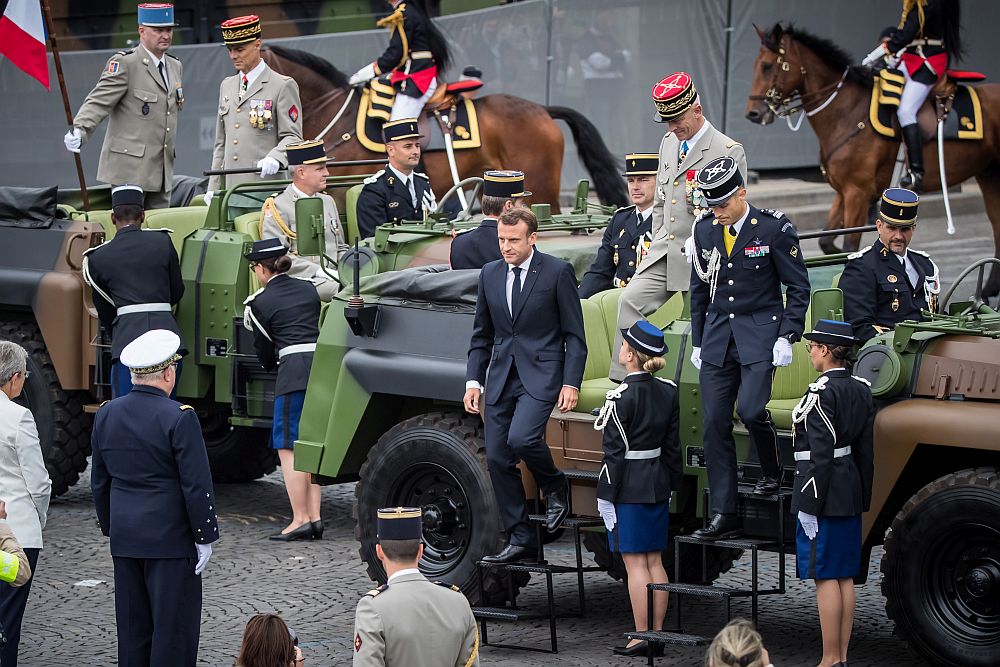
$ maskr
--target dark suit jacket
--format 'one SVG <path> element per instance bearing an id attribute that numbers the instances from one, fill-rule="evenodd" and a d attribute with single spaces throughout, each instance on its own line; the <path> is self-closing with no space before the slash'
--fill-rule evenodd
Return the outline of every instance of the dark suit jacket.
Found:
<path id="1" fill-rule="evenodd" d="M 459 234 L 451 241 L 450 258 L 451 269 L 480 269 L 488 263 L 502 258 L 499 248 L 497 224 L 497 218 L 484 218 L 477 228 Z"/>
<path id="2" fill-rule="evenodd" d="M 424 219 L 423 206 L 425 197 L 433 198 L 427 176 L 414 171 L 414 187 L 417 198 L 417 207 L 413 206 L 411 195 L 408 189 L 391 169 L 386 168 L 365 180 L 365 185 L 360 194 L 356 204 L 356 212 L 360 238 L 369 238 L 374 236 L 376 227 L 385 224 L 399 224 L 405 220 L 420 220 Z"/>
<path id="3" fill-rule="evenodd" d="M 214 542 L 219 537 L 210 467 L 199 421 L 193 409 L 172 400 L 156 388 L 137 384 L 130 393 L 105 404 L 97 411 L 92 432 L 92 492 L 102 533 L 111 538 L 112 556 L 135 558 L 194 558 L 196 553 L 194 545 Z"/>
<path id="4" fill-rule="evenodd" d="M 582 381 L 587 352 L 581 305 L 577 292 L 576 280 L 572 265 L 535 249 L 523 284 L 519 307 L 512 317 L 508 309 L 506 295 L 506 278 L 508 266 L 502 259 L 487 264 L 480 273 L 477 306 L 467 364 L 467 380 L 474 380 L 486 386 L 486 404 L 495 404 L 514 364 L 526 392 L 537 400 L 555 402 L 563 385 L 579 388 Z"/>

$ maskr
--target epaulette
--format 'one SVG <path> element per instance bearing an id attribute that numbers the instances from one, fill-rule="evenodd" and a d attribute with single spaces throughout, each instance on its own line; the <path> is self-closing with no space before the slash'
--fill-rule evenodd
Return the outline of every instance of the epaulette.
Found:
<path id="1" fill-rule="evenodd" d="M 862 383 L 870 388 L 872 386 L 870 381 L 862 377 L 854 375 L 850 376 L 855 380 L 861 383 Z"/>
<path id="2" fill-rule="evenodd" d="M 414 171 L 413 174 L 421 177 L 429 181 L 429 176 L 428 176 L 424 173 Z"/>
<path id="3" fill-rule="evenodd" d="M 165 227 L 162 227 L 158 228 L 143 228 L 142 231 L 158 231 L 170 233 L 174 233 L 174 230 Z"/>
<path id="4" fill-rule="evenodd" d="M 667 378 L 657 377 L 654 378 L 659 381 L 672 386 L 677 387 L 676 383 L 672 380 Z"/>
<path id="5" fill-rule="evenodd" d="M 621 398 L 623 392 L 627 390 L 628 386 L 627 382 L 623 382 L 615 389 L 609 390 L 606 394 L 606 400 L 616 400 Z"/>
<path id="6" fill-rule="evenodd" d="M 863 256 L 867 252 L 871 250 L 873 246 L 870 245 L 856 252 L 849 254 L 847 257 L 848 260 L 857 259 Z"/>
<path id="7" fill-rule="evenodd" d="M 436 581 L 432 582 L 439 586 L 447 588 L 454 592 L 461 592 L 461 588 L 455 585 L 440 581 Z"/>
<path id="8" fill-rule="evenodd" d="M 907 248 L 907 252 L 912 252 L 923 256 L 929 259 L 930 259 L 930 255 L 927 252 L 918 250 L 911 248 Z"/>
<path id="9" fill-rule="evenodd" d="M 121 50 L 117 51 L 115 55 L 120 56 L 129 55 L 135 52 L 136 48 L 131 48 L 133 49 Z"/>
<path id="10" fill-rule="evenodd" d="M 363 180 L 364 184 L 372 184 L 376 182 L 381 176 L 385 174 L 386 169 L 383 169 Z"/>
<path id="11" fill-rule="evenodd" d="M 633 205 L 629 205 L 621 207 L 616 210 L 613 215 L 617 215 L 617 213 L 624 211 L 637 208 L 635 204 L 631 204 Z"/>
<path id="12" fill-rule="evenodd" d="M 179 406 L 180 411 L 189 410 L 194 410 L 194 409 L 191 405 L 185 404 L 183 404 Z"/>
<path id="13" fill-rule="evenodd" d="M 696 224 L 701 221 L 708 217 L 713 215 L 711 209 L 705 209 L 696 219 L 695 217 L 694 223 Z"/>
<path id="14" fill-rule="evenodd" d="M 167 51 L 165 55 L 174 59 L 175 60 L 180 61 L 180 58 L 179 58 L 173 54 L 168 52 Z"/>
<path id="15" fill-rule="evenodd" d="M 822 375 L 814 382 L 808 385 L 809 390 L 813 392 L 818 392 L 824 390 L 829 379 L 830 376 Z"/>
<path id="16" fill-rule="evenodd" d="M 735 141 L 730 141 L 730 142 L 726 144 L 726 150 L 738 145 L 741 146 L 743 145 L 739 142 Z"/>
<path id="17" fill-rule="evenodd" d="M 105 400 L 101 402 L 98 408 L 98 409 L 102 408 L 110 402 L 110 400 Z"/>
<path id="18" fill-rule="evenodd" d="M 369 591 L 364 595 L 368 596 L 375 597 L 386 590 L 390 586 L 387 584 L 383 584 L 377 588 Z"/>
<path id="19" fill-rule="evenodd" d="M 244 302 L 244 305 L 249 305 L 261 292 L 265 289 L 262 287 L 247 297 Z"/>
<path id="20" fill-rule="evenodd" d="M 761 208 L 760 211 L 771 216 L 775 218 L 787 218 L 786 214 L 780 210 L 768 208 Z"/>

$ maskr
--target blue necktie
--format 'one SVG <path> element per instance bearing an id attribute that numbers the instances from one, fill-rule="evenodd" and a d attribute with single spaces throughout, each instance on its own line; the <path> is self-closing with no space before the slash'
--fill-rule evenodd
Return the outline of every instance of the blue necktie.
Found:
<path id="1" fill-rule="evenodd" d="M 514 274 L 514 281 L 511 294 L 511 314 L 512 318 L 517 311 L 519 303 L 522 285 L 521 280 L 521 275 L 522 267 L 511 267 Z"/>
<path id="2" fill-rule="evenodd" d="M 686 141 L 683 141 L 681 144 L 680 151 L 678 157 L 678 165 L 680 165 L 685 159 L 688 152 L 688 145 Z"/>

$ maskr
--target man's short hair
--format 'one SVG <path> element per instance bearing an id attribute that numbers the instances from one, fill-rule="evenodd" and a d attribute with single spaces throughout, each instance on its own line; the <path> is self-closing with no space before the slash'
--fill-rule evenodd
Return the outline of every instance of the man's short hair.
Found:
<path id="1" fill-rule="evenodd" d="M 483 214 L 487 216 L 496 217 L 500 216 L 503 212 L 503 208 L 507 201 L 513 201 L 511 198 L 505 197 L 490 196 L 484 195 L 481 201 L 481 206 Z"/>
<path id="2" fill-rule="evenodd" d="M 133 224 L 141 221 L 144 215 L 144 211 L 143 207 L 133 204 L 123 204 L 111 209 L 117 223 Z"/>
<path id="3" fill-rule="evenodd" d="M 525 222 L 528 227 L 528 235 L 537 232 L 538 226 L 537 219 L 530 209 L 523 207 L 514 207 L 502 214 L 499 219 L 499 223 L 507 225 L 515 225 L 521 222 Z"/>
<path id="4" fill-rule="evenodd" d="M 380 540 L 379 543 L 386 558 L 395 562 L 411 562 L 416 560 L 418 555 L 421 543 L 421 539 L 411 539 L 407 540 Z"/>

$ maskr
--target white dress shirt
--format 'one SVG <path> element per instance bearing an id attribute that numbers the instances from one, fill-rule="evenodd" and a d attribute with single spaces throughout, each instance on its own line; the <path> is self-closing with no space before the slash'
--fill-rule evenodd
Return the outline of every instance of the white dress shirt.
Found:
<path id="1" fill-rule="evenodd" d="M 406 568 L 396 572 L 392 575 L 388 577 L 387 582 L 390 586 L 392 582 L 399 577 L 412 574 L 420 574 L 419 568 Z"/>
<path id="2" fill-rule="evenodd" d="M 169 74 L 165 60 L 165 58 L 158 58 L 150 51 L 143 46 L 142 47 L 151 60 L 155 69 L 159 72 L 160 64 L 163 63 L 163 67 L 162 76 L 164 80 L 164 84 L 168 91 L 170 90 L 169 79 Z"/>
<path id="3" fill-rule="evenodd" d="M 508 310 L 513 318 L 512 303 L 512 293 L 515 280 L 515 274 L 513 270 L 514 266 L 507 264 L 506 285 L 505 290 Z M 527 259 L 522 263 L 516 266 L 522 269 L 521 274 L 521 286 L 522 292 L 530 264 L 533 258 L 534 251 L 533 248 Z"/>
<path id="4" fill-rule="evenodd" d="M 903 266 L 904 270 L 908 277 L 911 287 L 912 288 L 916 288 L 919 280 L 919 274 L 909 258 L 908 253 L 904 251 L 903 255 L 896 255 Z"/>
<path id="5" fill-rule="evenodd" d="M 413 182 L 414 174 L 412 171 L 409 175 L 405 175 L 390 164 L 387 166 L 402 182 L 407 188 L 410 194 L 412 206 L 417 207 L 417 199 L 415 191 L 415 186 Z"/>
<path id="6" fill-rule="evenodd" d="M 253 85 L 254 81 L 264 72 L 267 67 L 267 64 L 262 58 L 255 67 L 249 72 L 244 74 L 247 78 L 248 82 L 247 88 Z"/>
<path id="7" fill-rule="evenodd" d="M 743 214 L 738 221 L 731 225 L 732 228 L 735 232 L 735 236 L 738 237 L 743 226 L 749 214 L 749 205 L 745 203 L 745 210 Z M 723 233 L 729 233 L 727 229 L 723 229 Z"/>
<path id="8" fill-rule="evenodd" d="M 34 418 L 29 410 L 11 401 L 6 394 L 0 392 L 0 498 L 6 502 L 7 521 L 23 548 L 42 548 L 42 530 L 45 525 L 51 490 L 51 483 L 44 462 Z"/>
<path id="9" fill-rule="evenodd" d="M 709 121 L 705 120 L 701 128 L 689 139 L 680 141 L 680 147 L 681 149 L 686 142 L 687 146 L 686 154 L 690 153 L 696 146 L 699 140 L 703 138 L 711 126 Z"/>

